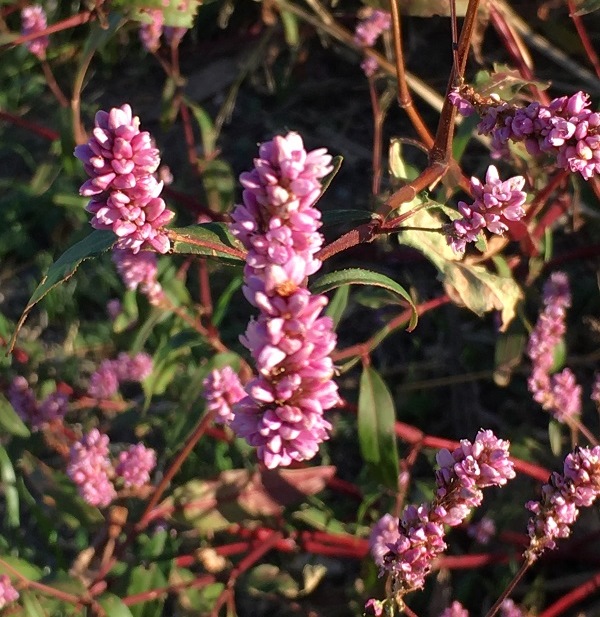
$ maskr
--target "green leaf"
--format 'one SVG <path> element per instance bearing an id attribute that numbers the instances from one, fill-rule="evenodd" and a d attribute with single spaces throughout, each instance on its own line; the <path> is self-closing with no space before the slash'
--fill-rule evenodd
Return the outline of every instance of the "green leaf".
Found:
<path id="1" fill-rule="evenodd" d="M 299 44 L 299 34 L 298 19 L 292 12 L 281 9 L 280 12 L 280 17 L 283 25 L 285 40 L 289 47 L 296 48 Z"/>
<path id="2" fill-rule="evenodd" d="M 46 613 L 40 602 L 37 597 L 31 591 L 26 591 L 22 592 L 19 599 L 23 606 L 25 610 L 25 615 L 28 617 L 46 617 Z"/>
<path id="3" fill-rule="evenodd" d="M 395 434 L 395 411 L 393 399 L 385 383 L 379 374 L 373 367 L 365 366 L 361 375 L 358 408 L 358 434 L 361 453 L 364 460 L 371 465 L 381 481 L 389 488 L 396 489 L 398 485 L 398 467 L 399 463 L 397 446 Z"/>
<path id="4" fill-rule="evenodd" d="M 133 616 L 130 610 L 121 600 L 117 595 L 105 593 L 98 598 L 98 602 L 110 617 L 133 617 Z"/>
<path id="5" fill-rule="evenodd" d="M 243 276 L 235 276 L 229 283 L 220 296 L 216 303 L 212 317 L 212 322 L 214 326 L 218 328 L 221 322 L 225 316 L 228 308 L 230 307 L 232 297 L 238 289 L 240 289 L 243 283 Z"/>
<path id="6" fill-rule="evenodd" d="M 326 176 L 322 179 L 321 184 L 322 190 L 321 197 L 329 187 L 331 183 L 339 171 L 343 162 L 343 157 L 339 155 L 332 158 L 332 162 L 333 168 L 331 172 Z"/>
<path id="7" fill-rule="evenodd" d="M 520 90 L 527 86 L 534 86 L 542 91 L 549 87 L 549 82 L 546 82 L 524 79 L 520 73 L 506 64 L 494 63 L 492 72 L 482 71 L 476 74 L 475 83 L 475 91 L 479 94 L 486 97 L 495 94 L 499 96 L 504 100 L 509 101 L 513 99 Z"/>
<path id="8" fill-rule="evenodd" d="M 146 566 L 137 566 L 131 572 L 129 582 L 127 589 L 127 595 L 137 595 L 158 588 L 164 587 L 168 584 L 164 575 L 158 567 L 157 563 L 151 563 Z M 162 608 L 164 604 L 164 599 L 159 598 L 132 606 L 130 610 L 133 617 L 160 617 L 162 614 Z"/>
<path id="9" fill-rule="evenodd" d="M 356 268 L 331 272 L 321 277 L 310 285 L 311 291 L 316 294 L 320 294 L 345 285 L 355 284 L 362 285 L 370 285 L 384 288 L 402 297 L 410 306 L 412 310 L 412 316 L 407 330 L 411 331 L 416 327 L 418 319 L 418 314 L 415 306 L 408 292 L 400 285 L 390 278 L 385 275 L 368 270 Z"/>
<path id="10" fill-rule="evenodd" d="M 7 433 L 20 437 L 30 437 L 30 432 L 28 428 L 23 422 L 7 399 L 0 392 L 0 428 Z"/>
<path id="11" fill-rule="evenodd" d="M 350 288 L 348 284 L 338 288 L 333 297 L 327 306 L 326 315 L 331 318 L 335 329 L 337 328 L 347 306 Z"/>
<path id="12" fill-rule="evenodd" d="M 6 513 L 6 520 L 8 528 L 17 528 L 20 524 L 19 497 L 18 490 L 16 486 L 16 476 L 12 462 L 6 450 L 0 445 L 0 478 L 2 482 L 5 501 Z"/>
<path id="13" fill-rule="evenodd" d="M 204 155 L 206 157 L 210 156 L 215 151 L 217 135 L 212 119 L 205 109 L 193 101 L 188 98 L 184 98 L 185 104 L 190 108 L 195 119 L 199 127 L 202 140 Z"/>
<path id="14" fill-rule="evenodd" d="M 471 139 L 474 135 L 474 131 L 480 120 L 476 114 L 465 118 L 458 127 L 452 144 L 452 152 L 454 160 L 459 163 Z"/>
<path id="15" fill-rule="evenodd" d="M 515 315 L 517 305 L 522 296 L 521 289 L 512 276 L 507 275 L 503 276 L 489 272 L 484 266 L 464 263 L 447 243 L 442 228 L 442 222 L 432 207 L 420 210 L 411 217 L 411 225 L 420 229 L 409 229 L 398 234 L 399 243 L 415 248 L 420 251 L 436 266 L 448 294 L 455 303 L 465 306 L 480 316 L 491 310 L 501 310 L 502 325 L 501 330 L 505 331 Z M 436 205 L 435 209 L 449 212 L 450 217 L 455 215 L 455 210 Z"/>
<path id="16" fill-rule="evenodd" d="M 513 371 L 519 366 L 525 346 L 527 341 L 527 337 L 519 321 L 515 320 L 511 324 L 507 332 L 500 333 L 496 342 L 493 379 L 496 384 L 501 387 L 506 387 L 510 382 Z"/>
<path id="17" fill-rule="evenodd" d="M 172 252 L 178 254 L 185 254 L 202 255 L 210 257 L 216 257 L 226 261 L 241 262 L 245 261 L 246 251 L 242 245 L 229 231 L 228 226 L 224 223 L 207 223 L 181 228 L 170 229 L 168 234 L 172 242 Z"/>
<path id="18" fill-rule="evenodd" d="M 600 0 L 575 0 L 575 4 L 576 10 L 572 15 L 579 16 L 591 13 L 596 11 L 600 9 Z"/>
<path id="19" fill-rule="evenodd" d="M 323 227 L 337 227 L 343 225 L 355 226 L 356 225 L 370 222 L 375 218 L 377 218 L 375 214 L 366 210 L 352 209 L 335 209 L 337 210 L 324 211 L 322 214 Z"/>
<path id="20" fill-rule="evenodd" d="M 221 159 L 213 159 L 203 163 L 202 168 L 202 179 L 209 206 L 212 211 L 219 212 L 226 212 L 230 210 L 234 202 L 234 197 L 236 186 L 236 181 L 231 166 L 225 161 Z"/>
<path id="21" fill-rule="evenodd" d="M 147 22 L 150 18 L 147 12 L 149 10 L 162 10 L 165 26 L 176 27 L 192 28 L 195 15 L 200 4 L 201 0 L 113 0 L 112 7 L 117 8 L 127 13 L 130 18 L 138 21 Z"/>
<path id="22" fill-rule="evenodd" d="M 86 56 L 92 55 L 98 49 L 104 47 L 110 38 L 115 34 L 117 30 L 125 24 L 126 20 L 119 14 L 111 11 L 108 16 L 108 27 L 99 21 L 95 21 L 91 25 L 88 36 L 83 47 L 81 57 L 84 64 Z"/>
<path id="23" fill-rule="evenodd" d="M 553 455 L 557 457 L 561 456 L 562 452 L 563 436 L 563 431 L 561 423 L 553 419 L 549 419 L 548 429 L 549 441 L 551 449 Z"/>
<path id="24" fill-rule="evenodd" d="M 113 232 L 104 230 L 94 230 L 91 234 L 68 249 L 49 269 L 47 273 L 35 290 L 23 312 L 20 318 L 11 342 L 10 349 L 14 346 L 17 336 L 31 309 L 51 290 L 59 284 L 64 282 L 72 276 L 83 261 L 101 254 L 110 249 L 116 243 L 117 238 Z"/>
<path id="25" fill-rule="evenodd" d="M 42 578 L 42 572 L 40 568 L 25 560 L 9 555 L 2 555 L 0 558 L 0 574 L 7 574 L 11 580 L 15 580 L 14 574 L 9 568 L 14 570 L 24 577 L 29 580 L 36 581 Z M 5 564 L 10 567 L 8 568 L 4 565 Z"/>

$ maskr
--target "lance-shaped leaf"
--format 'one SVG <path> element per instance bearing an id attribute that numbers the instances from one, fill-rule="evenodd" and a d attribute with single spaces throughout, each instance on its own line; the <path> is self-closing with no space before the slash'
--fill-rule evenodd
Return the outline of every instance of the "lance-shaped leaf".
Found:
<path id="1" fill-rule="evenodd" d="M 600 10 L 600 0 L 575 0 L 575 5 L 576 9 L 573 15 L 575 16 L 579 16 L 591 13 L 595 11 Z"/>
<path id="2" fill-rule="evenodd" d="M 224 223 L 217 223 L 213 222 L 181 228 L 168 229 L 167 234 L 172 243 L 172 253 L 200 255 L 236 262 L 241 262 L 245 260 L 246 252 L 243 246 L 229 231 L 228 226 Z"/>
<path id="3" fill-rule="evenodd" d="M 10 350 L 12 351 L 19 332 L 30 311 L 49 291 L 72 276 L 83 261 L 98 256 L 111 248 L 118 239 L 112 231 L 94 230 L 91 234 L 68 249 L 55 263 L 51 265 L 47 273 L 35 290 L 21 316 L 10 344 Z"/>
<path id="4" fill-rule="evenodd" d="M 227 527 L 232 523 L 255 518 L 281 515 L 285 507 L 305 500 L 306 496 L 320 492 L 335 473 L 335 466 L 322 466 L 313 468 L 265 470 L 254 472 L 241 469 L 224 471 L 215 480 L 193 480 L 176 489 L 172 498 L 167 499 L 175 505 L 175 518 L 191 524 L 202 534 L 208 534 Z"/>
<path id="5" fill-rule="evenodd" d="M 321 195 L 328 189 L 331 183 L 339 171 L 343 162 L 343 157 L 339 155 L 332 158 L 332 164 L 333 168 L 330 173 L 321 180 L 321 184 L 322 190 Z"/>
<path id="6" fill-rule="evenodd" d="M 390 488 L 395 489 L 398 484 L 398 453 L 395 435 L 395 411 L 393 399 L 384 381 L 375 369 L 369 366 L 365 366 L 361 375 L 358 408 L 358 432 L 361 454 L 364 460 L 372 466 L 380 481 Z"/>
<path id="7" fill-rule="evenodd" d="M 398 239 L 401 244 L 413 247 L 423 253 L 437 268 L 448 294 L 455 303 L 465 306 L 480 316 L 489 311 L 496 310 L 501 312 L 502 326 L 500 330 L 504 331 L 515 316 L 517 304 L 523 295 L 520 288 L 510 273 L 495 274 L 487 270 L 484 266 L 465 263 L 461 258 L 447 243 L 442 228 L 442 221 L 439 216 L 433 213 L 431 207 L 419 211 L 410 218 L 411 228 L 398 234 Z M 439 205 L 439 210 L 450 210 Z"/>
<path id="8" fill-rule="evenodd" d="M 327 274 L 321 277 L 310 285 L 311 291 L 316 294 L 320 294 L 350 284 L 375 286 L 384 288 L 398 295 L 406 301 L 412 309 L 412 313 L 409 325 L 407 330 L 411 331 L 416 327 L 418 318 L 417 310 L 409 294 L 403 287 L 388 276 L 372 271 L 359 268 L 350 268 L 350 269 L 335 271 Z"/>
<path id="9" fill-rule="evenodd" d="M 0 394 L 0 427 L 3 432 L 20 437 L 30 437 L 30 432 L 28 428 L 23 422 L 10 403 L 5 397 L 4 395 Z"/>

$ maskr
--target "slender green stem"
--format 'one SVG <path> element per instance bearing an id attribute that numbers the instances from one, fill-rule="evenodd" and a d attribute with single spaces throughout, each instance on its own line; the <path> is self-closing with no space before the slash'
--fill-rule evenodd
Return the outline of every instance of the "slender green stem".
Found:
<path id="1" fill-rule="evenodd" d="M 531 559 L 525 559 L 520 568 L 511 581 L 491 608 L 486 615 L 486 617 L 494 617 L 497 613 L 505 599 L 509 597 L 513 590 L 523 577 L 533 562 Z"/>

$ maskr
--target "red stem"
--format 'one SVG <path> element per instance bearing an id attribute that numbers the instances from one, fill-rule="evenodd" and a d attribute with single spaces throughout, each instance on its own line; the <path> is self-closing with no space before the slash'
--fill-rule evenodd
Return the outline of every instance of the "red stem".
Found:
<path id="1" fill-rule="evenodd" d="M 122 598 L 121 602 L 127 606 L 130 606 L 158 599 L 162 596 L 185 589 L 201 588 L 214 583 L 216 580 L 214 576 L 205 574 L 193 580 L 175 584 L 160 588 L 149 590 Z"/>
<path id="2" fill-rule="evenodd" d="M 13 47 L 35 39 L 44 36 L 48 35 L 83 24 L 91 20 L 93 16 L 93 11 L 83 11 L 83 12 L 65 19 L 49 26 L 43 30 L 30 33 L 19 37 L 10 42 L 7 46 Z"/>
<path id="3" fill-rule="evenodd" d="M 505 47 L 515 62 L 522 77 L 529 81 L 534 81 L 535 77 L 531 69 L 526 62 L 511 26 L 503 15 L 495 8 L 493 3 L 489 3 L 490 17 L 493 25 L 503 42 Z M 531 90 L 533 97 L 545 105 L 550 104 L 550 99 L 548 95 L 545 91 L 540 91 L 536 86 L 532 85 Z"/>
<path id="4" fill-rule="evenodd" d="M 542 612 L 538 617 L 556 617 L 564 613 L 573 606 L 588 597 L 600 587 L 600 571 L 590 579 L 572 590 L 563 596 L 553 604 Z"/>
<path id="5" fill-rule="evenodd" d="M 568 5 L 571 17 L 578 33 L 585 51 L 598 77 L 600 77 L 600 61 L 595 51 L 592 43 L 588 35 L 580 15 L 574 15 L 577 9 L 574 0 L 568 0 Z"/>
<path id="6" fill-rule="evenodd" d="M 0 119 L 4 120 L 13 124 L 13 125 L 22 127 L 39 136 L 50 141 L 54 141 L 60 138 L 60 134 L 59 133 L 51 129 L 44 127 L 8 112 L 0 110 Z"/>
<path id="7" fill-rule="evenodd" d="M 199 440 L 204 434 L 209 425 L 213 421 L 214 414 L 208 411 L 197 425 L 185 444 L 171 464 L 148 502 L 142 515 L 136 527 L 137 532 L 142 531 L 148 524 L 148 518 L 150 514 L 159 501 L 167 487 L 195 446 Z"/>

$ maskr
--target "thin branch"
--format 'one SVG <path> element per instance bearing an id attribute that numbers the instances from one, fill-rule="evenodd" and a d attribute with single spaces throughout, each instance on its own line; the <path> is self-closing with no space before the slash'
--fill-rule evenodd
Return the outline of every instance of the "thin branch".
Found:
<path id="1" fill-rule="evenodd" d="M 66 97 L 62 91 L 56 80 L 49 64 L 45 58 L 41 62 L 42 69 L 48 86 L 59 103 L 63 108 L 69 108 L 69 103 Z"/>
<path id="2" fill-rule="evenodd" d="M 85 603 L 81 597 L 29 579 L 7 563 L 7 562 L 0 558 L 0 564 L 5 571 L 9 572 L 12 576 L 16 578 L 23 584 L 25 588 L 34 589 L 46 595 L 74 605 L 80 605 Z"/>
<path id="3" fill-rule="evenodd" d="M 434 144 L 431 151 L 430 158 L 431 162 L 448 162 L 451 157 L 451 148 L 453 137 L 456 114 L 456 109 L 447 97 L 452 88 L 461 83 L 464 77 L 467 59 L 477 15 L 480 0 L 470 0 L 467 9 L 458 45 L 457 55 L 457 65 L 453 69 L 448 85 Z"/>
<path id="4" fill-rule="evenodd" d="M 139 521 L 135 527 L 136 532 L 140 532 L 147 526 L 148 518 L 153 509 L 158 503 L 167 487 L 195 446 L 206 431 L 213 419 L 214 413 L 208 411 L 199 422 L 194 430 L 165 473 L 165 474 L 149 500 Z"/>
<path id="5" fill-rule="evenodd" d="M 94 14 L 94 11 L 83 11 L 83 12 L 65 19 L 52 25 L 41 31 L 37 31 L 22 35 L 16 38 L 4 47 L 14 47 L 33 40 L 37 38 L 45 36 L 83 24 L 91 20 Z"/>
<path id="6" fill-rule="evenodd" d="M 523 577 L 532 563 L 530 560 L 525 560 L 516 574 L 486 615 L 486 617 L 494 617 L 500 608 L 505 599 L 509 597 L 513 590 Z"/>
<path id="7" fill-rule="evenodd" d="M 568 0 L 568 5 L 571 19 L 572 19 L 582 44 L 590 62 L 599 78 L 600 78 L 600 60 L 595 50 L 580 16 L 576 14 L 577 7 L 574 0 Z"/>
<path id="8" fill-rule="evenodd" d="M 433 147 L 434 142 L 433 138 L 413 103 L 406 79 L 405 65 L 402 47 L 401 26 L 400 14 L 398 8 L 397 0 L 389 0 L 392 22 L 393 38 L 395 58 L 395 64 L 398 87 L 398 100 L 400 105 L 406 112 L 415 130 L 425 145 L 429 148 Z"/>

